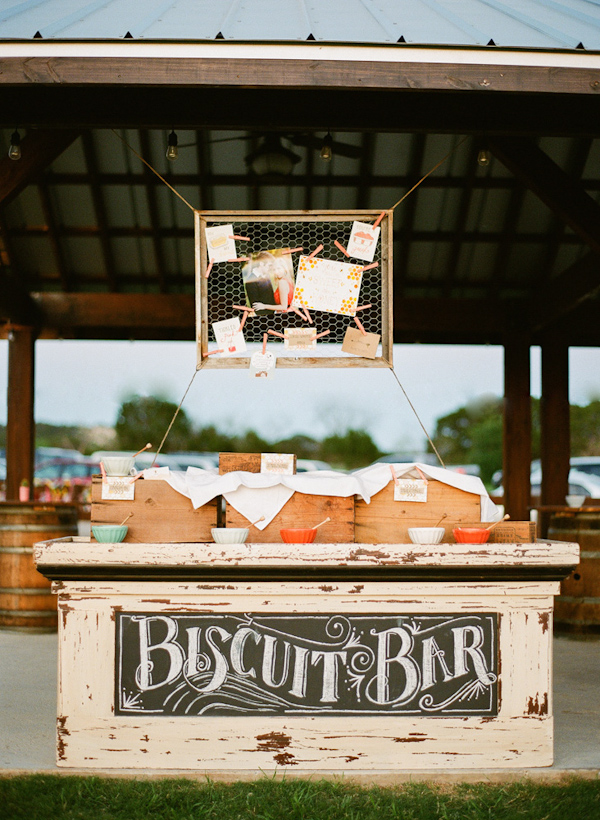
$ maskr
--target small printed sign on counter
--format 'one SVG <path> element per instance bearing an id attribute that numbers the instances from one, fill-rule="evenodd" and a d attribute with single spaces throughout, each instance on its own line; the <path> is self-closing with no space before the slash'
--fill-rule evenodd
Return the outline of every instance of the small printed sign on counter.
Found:
<path id="1" fill-rule="evenodd" d="M 374 359 L 377 354 L 377 350 L 381 336 L 378 334 L 368 332 L 364 334 L 356 328 L 349 326 L 346 331 L 342 346 L 342 351 L 351 354 L 367 358 Z"/>
<path id="2" fill-rule="evenodd" d="M 427 502 L 427 481 L 420 479 L 397 479 L 394 486 L 394 501 Z"/>
<path id="3" fill-rule="evenodd" d="M 266 453 L 261 453 L 261 473 L 288 475 L 293 475 L 295 472 L 295 458 L 294 454 Z"/>
<path id="4" fill-rule="evenodd" d="M 102 483 L 102 500 L 134 500 L 135 490 L 135 482 L 133 482 L 131 476 L 107 476 Z"/>

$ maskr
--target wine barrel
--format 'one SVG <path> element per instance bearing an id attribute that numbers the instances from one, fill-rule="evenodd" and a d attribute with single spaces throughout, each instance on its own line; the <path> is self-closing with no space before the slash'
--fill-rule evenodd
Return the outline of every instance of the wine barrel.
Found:
<path id="1" fill-rule="evenodd" d="M 561 583 L 561 594 L 555 601 L 554 621 L 558 628 L 574 632 L 600 632 L 600 511 L 594 512 L 564 511 L 553 514 L 551 518 L 547 537 L 552 540 L 575 542 L 580 545 L 580 563 L 566 580 Z"/>
<path id="2" fill-rule="evenodd" d="M 44 504 L 36 502 L 0 502 L 0 628 L 34 631 L 54 631 L 57 627 L 56 597 L 51 593 L 50 582 L 37 571 L 33 559 L 33 544 L 44 540 L 77 535 L 77 506 L 70 504 Z"/>

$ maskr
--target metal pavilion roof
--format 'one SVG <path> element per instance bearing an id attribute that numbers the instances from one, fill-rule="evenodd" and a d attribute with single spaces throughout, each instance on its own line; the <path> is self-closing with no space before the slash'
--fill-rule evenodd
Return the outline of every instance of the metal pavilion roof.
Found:
<path id="1" fill-rule="evenodd" d="M 0 5 L 0 40 L 42 40 L 94 41 L 131 39 L 135 41 L 208 41 L 212 40 L 286 42 L 316 41 L 334 43 L 406 44 L 457 46 L 494 46 L 528 49 L 575 49 L 600 50 L 600 3 L 594 0 L 437 0 L 242 0 L 121 0 L 1 0 Z"/>

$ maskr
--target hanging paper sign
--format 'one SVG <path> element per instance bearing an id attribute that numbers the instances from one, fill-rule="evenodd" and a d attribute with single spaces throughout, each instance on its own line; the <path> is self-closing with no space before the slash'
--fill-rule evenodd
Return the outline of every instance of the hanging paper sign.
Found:
<path id="1" fill-rule="evenodd" d="M 295 471 L 295 458 L 294 454 L 266 453 L 261 453 L 261 473 L 287 475 L 293 475 Z"/>
<path id="2" fill-rule="evenodd" d="M 251 356 L 249 373 L 251 377 L 264 378 L 268 378 L 273 376 L 275 367 L 276 359 L 274 355 L 268 351 L 264 353 L 257 351 Z"/>
<path id="3" fill-rule="evenodd" d="M 246 346 L 244 337 L 240 327 L 240 320 L 238 316 L 233 318 L 212 323 L 212 325 L 218 349 L 220 349 L 225 356 L 231 356 L 246 350 Z"/>
<path id="4" fill-rule="evenodd" d="M 348 327 L 345 334 L 342 346 L 342 351 L 354 355 L 372 359 L 376 358 L 377 350 L 381 336 L 378 334 L 368 332 L 364 334 L 360 332 L 357 328 Z"/>
<path id="5" fill-rule="evenodd" d="M 371 224 L 354 221 L 350 238 L 346 251 L 348 255 L 372 263 L 379 239 L 380 227 L 375 227 Z"/>
<path id="6" fill-rule="evenodd" d="M 207 248 L 208 262 L 224 262 L 237 257 L 235 240 L 231 238 L 234 233 L 233 227 L 230 223 L 229 225 L 219 225 L 205 229 Z"/>
<path id="7" fill-rule="evenodd" d="M 284 328 L 284 349 L 293 351 L 310 350 L 316 348 L 316 331 L 314 327 L 307 328 Z"/>
<path id="8" fill-rule="evenodd" d="M 362 277 L 362 265 L 305 256 L 300 256 L 292 306 L 325 311 L 353 317 L 356 311 Z"/>
<path id="9" fill-rule="evenodd" d="M 130 476 L 108 476 L 102 482 L 102 500 L 134 500 L 135 490 L 135 485 Z"/>
<path id="10" fill-rule="evenodd" d="M 397 479 L 394 486 L 394 501 L 427 502 L 427 481 L 419 479 Z"/>

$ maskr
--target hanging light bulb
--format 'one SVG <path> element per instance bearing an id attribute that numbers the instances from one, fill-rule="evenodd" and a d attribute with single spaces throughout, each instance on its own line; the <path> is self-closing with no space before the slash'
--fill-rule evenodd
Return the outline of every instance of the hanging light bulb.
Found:
<path id="1" fill-rule="evenodd" d="M 328 130 L 326 137 L 324 137 L 321 148 L 320 155 L 321 159 L 326 162 L 331 162 L 333 154 L 332 147 L 332 139 L 331 135 Z"/>
<path id="2" fill-rule="evenodd" d="M 168 138 L 168 145 L 166 153 L 166 158 L 171 161 L 177 160 L 178 156 L 178 139 L 176 134 L 173 129 Z"/>
<path id="3" fill-rule="evenodd" d="M 482 147 L 478 154 L 477 161 L 480 166 L 484 167 L 489 165 L 491 160 L 490 154 L 488 150 Z"/>
<path id="4" fill-rule="evenodd" d="M 19 160 L 21 157 L 21 138 L 17 128 L 11 136 L 9 149 L 8 152 L 8 157 L 12 160 Z"/>

